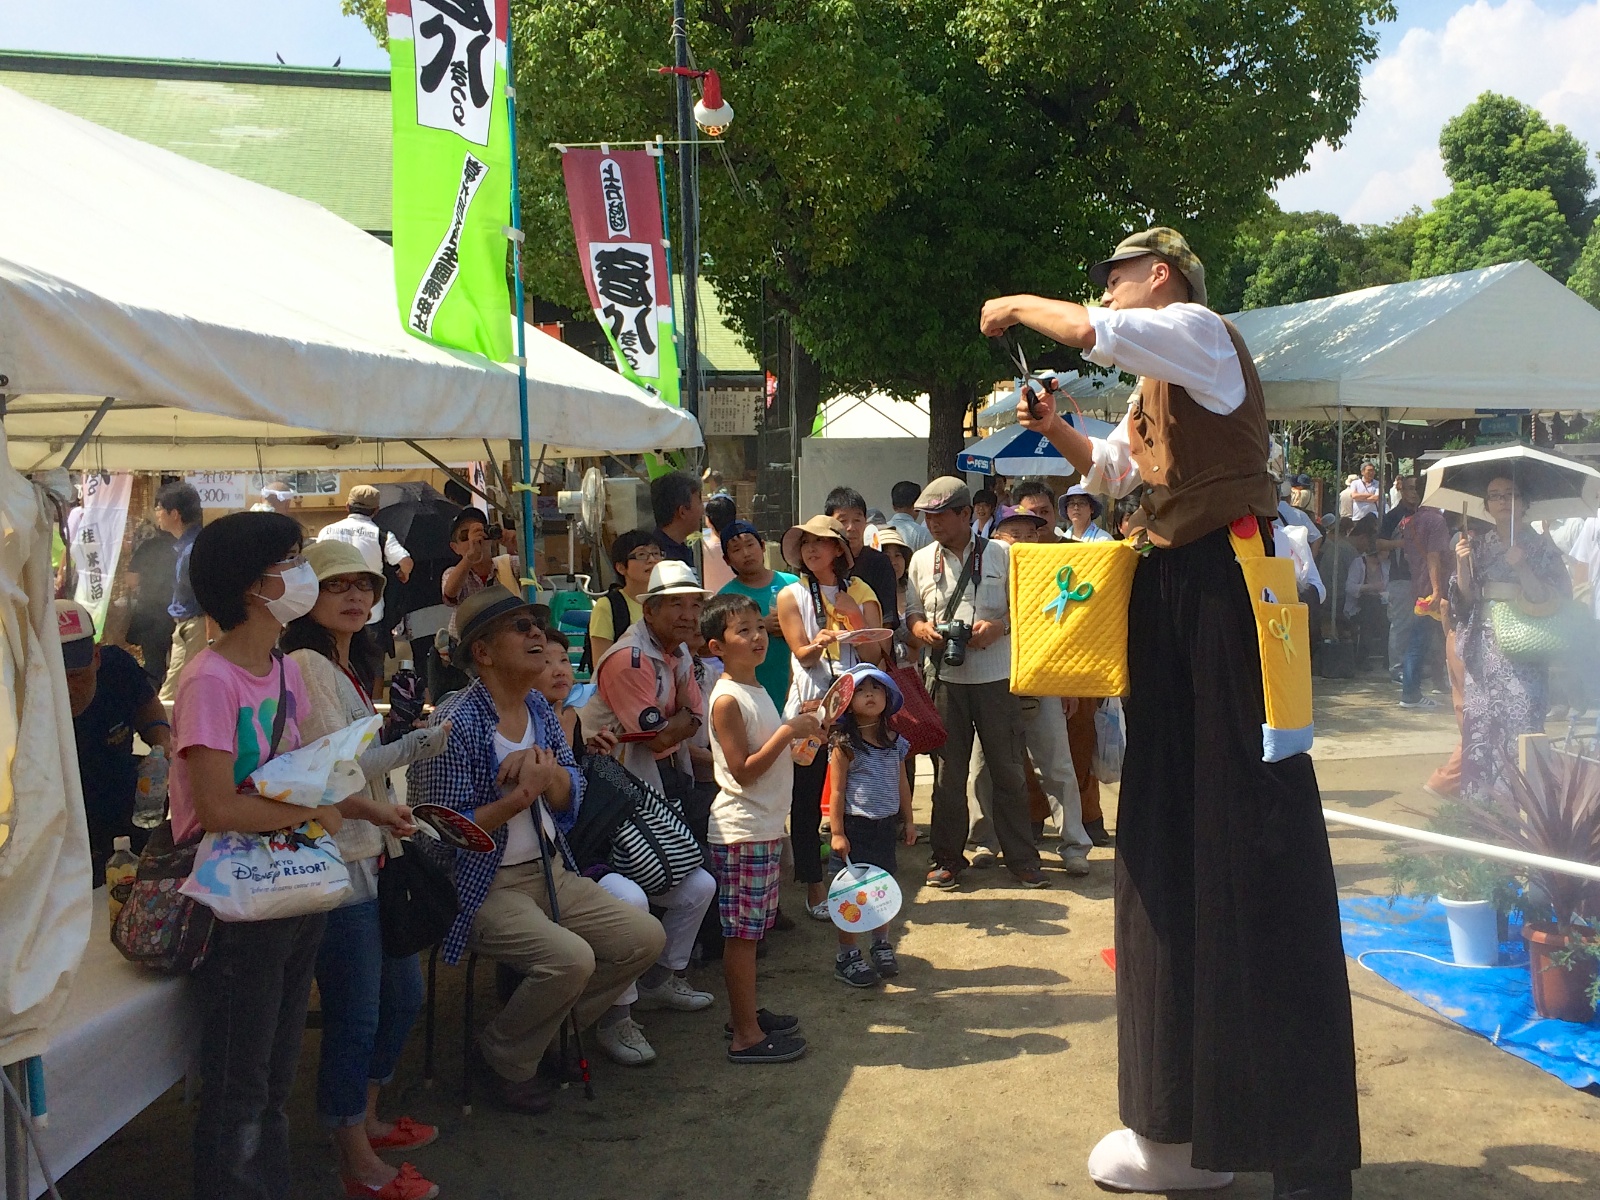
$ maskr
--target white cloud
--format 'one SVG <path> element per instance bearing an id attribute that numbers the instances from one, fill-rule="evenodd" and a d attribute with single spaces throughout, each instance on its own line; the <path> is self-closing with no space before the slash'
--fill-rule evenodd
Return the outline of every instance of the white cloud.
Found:
<path id="1" fill-rule="evenodd" d="M 1529 0 L 1480 1 L 1458 9 L 1440 29 L 1413 28 L 1365 71 L 1362 108 L 1341 150 L 1320 143 L 1309 157 L 1309 170 L 1280 184 L 1275 195 L 1284 209 L 1331 211 L 1352 222 L 1388 221 L 1415 204 L 1425 208 L 1448 189 L 1436 143 L 1441 126 L 1486 89 L 1511 95 L 1539 109 L 1551 123 L 1564 123 L 1593 150 L 1600 149 L 1600 0 L 1592 0 L 1556 14 Z"/>

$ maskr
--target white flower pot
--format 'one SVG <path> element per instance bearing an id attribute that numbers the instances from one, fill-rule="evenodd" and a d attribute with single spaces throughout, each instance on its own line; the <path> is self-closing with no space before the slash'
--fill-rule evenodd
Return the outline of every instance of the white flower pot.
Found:
<path id="1" fill-rule="evenodd" d="M 1499 956 L 1497 911 L 1493 902 L 1485 900 L 1456 901 L 1440 897 L 1440 903 L 1444 907 L 1450 934 L 1454 961 L 1463 966 L 1497 966 Z"/>

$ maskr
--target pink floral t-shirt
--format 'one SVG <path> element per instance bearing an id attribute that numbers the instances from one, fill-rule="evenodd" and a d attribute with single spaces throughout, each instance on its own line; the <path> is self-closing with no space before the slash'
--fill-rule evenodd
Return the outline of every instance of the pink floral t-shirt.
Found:
<path id="1" fill-rule="evenodd" d="M 174 841 L 181 843 L 201 833 L 188 780 L 187 750 L 196 746 L 223 751 L 234 755 L 234 784 L 239 786 L 268 756 L 281 691 L 286 688 L 287 703 L 284 727 L 277 749 L 280 754 L 300 747 L 298 714 L 310 711 L 305 685 L 297 664 L 286 657 L 281 660 L 284 679 L 281 687 L 277 661 L 267 676 L 257 676 L 207 648 L 186 665 L 178 686 L 173 715 L 173 761 L 169 785 L 170 807 Z"/>

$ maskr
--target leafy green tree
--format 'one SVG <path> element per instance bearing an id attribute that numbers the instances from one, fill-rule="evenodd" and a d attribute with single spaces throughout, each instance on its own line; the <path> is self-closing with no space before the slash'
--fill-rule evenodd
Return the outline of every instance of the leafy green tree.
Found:
<path id="1" fill-rule="evenodd" d="M 1244 291 L 1243 307 L 1247 309 L 1316 299 L 1336 294 L 1339 290 L 1339 266 L 1326 240 L 1313 231 L 1278 232 Z"/>
<path id="2" fill-rule="evenodd" d="M 1590 165 L 1588 147 L 1563 125 L 1551 126 L 1538 110 L 1509 96 L 1484 91 L 1471 105 L 1445 124 L 1439 140 L 1447 176 L 1456 187 L 1489 187 L 1502 193 L 1518 189 L 1549 192 L 1558 209 L 1578 236 L 1586 234 L 1593 219 L 1595 206 L 1589 195 L 1596 187 L 1596 176 Z"/>
<path id="3" fill-rule="evenodd" d="M 1421 221 L 1416 234 L 1413 268 L 1414 278 L 1466 271 L 1525 258 L 1560 279 L 1564 279 L 1578 252 L 1578 241 L 1549 191 L 1514 188 L 1501 191 L 1488 184 L 1476 186 L 1462 185 L 1438 201 Z"/>
<path id="4" fill-rule="evenodd" d="M 1214 308 L 1224 313 L 1269 304 L 1292 302 L 1411 279 L 1412 246 L 1421 210 L 1414 210 L 1386 225 L 1352 225 L 1327 212 L 1283 212 L 1271 203 L 1239 225 L 1221 260 L 1209 272 Z M 1330 263 L 1337 277 L 1330 285 L 1325 274 Z M 1320 264 L 1315 279 L 1305 273 L 1315 264 Z M 1285 236 L 1285 244 L 1274 251 L 1278 237 Z M 1268 275 L 1257 282 L 1256 276 L 1265 269 Z"/>
<path id="5" fill-rule="evenodd" d="M 1568 279 L 1568 286 L 1594 306 L 1600 307 L 1600 227 L 1596 227 L 1589 235 Z"/>

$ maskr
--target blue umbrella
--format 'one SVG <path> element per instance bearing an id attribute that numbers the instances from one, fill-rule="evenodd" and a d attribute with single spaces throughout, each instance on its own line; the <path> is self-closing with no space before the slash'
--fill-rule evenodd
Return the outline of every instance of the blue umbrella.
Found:
<path id="1" fill-rule="evenodd" d="M 967 448 L 956 457 L 957 471 L 990 475 L 1071 475 L 1076 471 L 1042 435 L 1013 424 L 1001 429 Z M 1111 424 L 1091 418 L 1081 418 L 1076 414 L 1069 414 L 1066 420 L 1088 436 L 1105 438 L 1115 429 Z"/>

